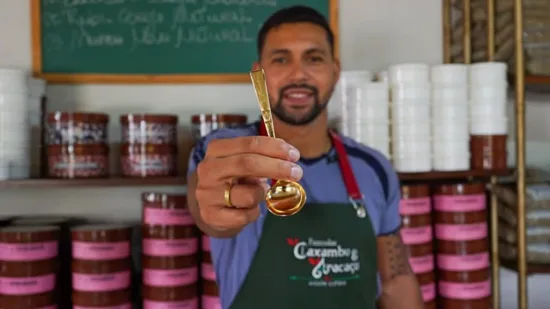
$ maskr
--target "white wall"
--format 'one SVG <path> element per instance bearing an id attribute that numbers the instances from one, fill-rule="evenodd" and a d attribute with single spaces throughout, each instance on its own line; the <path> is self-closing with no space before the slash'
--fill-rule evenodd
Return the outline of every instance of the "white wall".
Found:
<path id="1" fill-rule="evenodd" d="M 343 69 L 367 69 L 377 71 L 392 63 L 412 61 L 436 64 L 442 61 L 441 1 L 435 0 L 340 0 L 340 41 Z M 109 86 L 53 86 L 48 89 L 50 108 L 60 110 L 104 111 L 113 115 L 112 123 L 117 124 L 117 114 L 127 112 L 177 112 L 184 124 L 188 122 L 189 114 L 203 112 L 244 112 L 255 118 L 256 103 L 248 85 Z M 32 189 L 3 191 L 0 195 L 0 214 L 51 213 L 74 214 L 134 219 L 139 217 L 140 209 L 139 193 L 145 189 Z M 30 43 L 29 0 L 0 0 L 0 66 L 30 68 Z M 529 105 L 528 118 L 528 138 L 541 144 L 550 142 L 550 125 L 546 120 L 550 107 L 536 103 Z M 503 301 L 506 309 L 516 308 L 516 291 L 515 274 L 503 270 Z M 531 308 L 543 309 L 543 286 L 550 283 L 549 277 L 538 276 L 530 279 Z M 111 137 L 118 139 L 118 129 L 113 125 Z M 163 188 L 163 190 L 178 190 L 178 188 Z M 537 155 L 537 161 L 541 161 L 541 157 Z"/>

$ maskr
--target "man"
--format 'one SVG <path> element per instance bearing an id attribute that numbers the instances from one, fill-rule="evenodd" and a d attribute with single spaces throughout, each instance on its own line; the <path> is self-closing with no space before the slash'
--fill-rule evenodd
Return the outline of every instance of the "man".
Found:
<path id="1" fill-rule="evenodd" d="M 383 309 L 411 309 L 424 308 L 416 278 L 409 267 L 406 250 L 399 237 L 400 218 L 398 212 L 400 196 L 399 182 L 389 163 L 380 153 L 348 138 L 329 133 L 326 106 L 339 77 L 340 65 L 334 54 L 334 38 L 325 18 L 313 9 L 301 5 L 277 11 L 265 22 L 258 35 L 258 60 L 253 69 L 261 68 L 265 71 L 278 140 L 265 136 L 262 122 L 239 128 L 216 130 L 198 143 L 193 151 L 189 166 L 188 197 L 190 210 L 202 231 L 210 236 L 212 254 L 223 309 L 289 309 L 322 308 L 373 309 L 377 300 Z M 267 211 L 264 200 L 268 185 L 265 179 L 283 179 L 300 181 L 307 193 L 308 203 L 297 215 L 278 218 Z"/>

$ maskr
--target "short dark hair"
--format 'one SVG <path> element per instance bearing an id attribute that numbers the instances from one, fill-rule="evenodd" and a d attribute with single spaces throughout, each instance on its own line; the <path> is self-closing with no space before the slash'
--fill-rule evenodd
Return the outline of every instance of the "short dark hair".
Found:
<path id="1" fill-rule="evenodd" d="M 269 31 L 284 24 L 301 23 L 311 23 L 321 27 L 327 32 L 327 39 L 331 49 L 331 53 L 334 53 L 334 35 L 326 18 L 318 11 L 308 6 L 297 5 L 280 9 L 271 15 L 265 22 L 258 33 L 257 40 L 257 48 L 258 56 L 260 59 L 265 42 L 266 37 Z"/>

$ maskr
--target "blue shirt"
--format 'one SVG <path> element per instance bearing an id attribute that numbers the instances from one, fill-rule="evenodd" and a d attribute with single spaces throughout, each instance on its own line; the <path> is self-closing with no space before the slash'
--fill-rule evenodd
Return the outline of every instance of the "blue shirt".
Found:
<path id="1" fill-rule="evenodd" d="M 356 179 L 361 191 L 365 197 L 364 203 L 377 236 L 390 234 L 395 232 L 399 229 L 401 222 L 399 214 L 400 190 L 398 178 L 389 161 L 380 153 L 347 137 L 343 137 L 342 140 L 348 154 L 350 163 Z M 211 253 L 220 292 L 220 297 L 222 308 L 229 308 L 243 283 L 253 259 L 262 235 L 263 225 L 267 212 L 265 204 L 261 204 L 261 214 L 258 220 L 248 225 L 235 237 L 222 239 L 210 237 Z M 347 191 L 343 181 L 334 148 L 328 153 L 316 159 L 302 159 L 297 163 L 304 169 L 303 177 L 300 182 L 307 193 L 309 203 L 349 203 Z M 196 144 L 191 154 L 188 170 L 189 174 L 194 172 L 199 162 L 203 159 L 209 142 L 215 139 L 229 138 L 258 135 L 258 123 L 241 127 L 220 129 L 209 134 Z M 373 158 L 383 170 L 378 172 L 372 162 Z M 381 172 L 385 177 L 379 177 Z"/>

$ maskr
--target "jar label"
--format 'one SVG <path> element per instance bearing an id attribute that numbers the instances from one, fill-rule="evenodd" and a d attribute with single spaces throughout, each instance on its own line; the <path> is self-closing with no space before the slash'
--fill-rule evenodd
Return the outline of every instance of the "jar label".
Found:
<path id="1" fill-rule="evenodd" d="M 435 283 L 429 283 L 431 284 L 426 284 L 421 286 L 421 290 L 424 302 L 428 302 L 434 300 L 436 295 L 436 287 Z"/>
<path id="2" fill-rule="evenodd" d="M 73 305 L 72 309 L 132 309 L 132 304 L 128 303 L 126 304 L 119 305 L 113 306 L 106 306 L 98 307 L 92 306 L 94 307 L 84 306 L 79 306 Z"/>
<path id="3" fill-rule="evenodd" d="M 171 287 L 188 285 L 194 283 L 198 281 L 198 267 L 189 267 L 191 268 L 162 270 L 160 269 L 143 269 L 143 282 L 145 285 L 159 287 Z"/>
<path id="4" fill-rule="evenodd" d="M 51 241 L 49 242 L 42 242 L 17 244 L 13 243 L 0 243 L 0 260 L 5 261 L 30 261 L 45 260 L 57 257 L 58 253 L 58 241 Z"/>
<path id="5" fill-rule="evenodd" d="M 484 269 L 489 267 L 489 255 L 488 251 L 483 253 L 463 255 L 459 255 L 437 254 L 437 264 L 439 269 L 449 271 L 471 271 Z"/>
<path id="6" fill-rule="evenodd" d="M 112 291 L 117 290 L 126 289 L 130 287 L 131 278 L 130 271 L 124 271 L 120 272 L 104 274 L 88 274 L 74 273 L 72 274 L 73 288 L 76 290 L 86 292 L 97 292 Z"/>
<path id="7" fill-rule="evenodd" d="M 412 269 L 415 274 L 420 274 L 435 270 L 434 269 L 434 256 L 431 254 L 429 255 L 417 257 L 409 257 L 409 265 L 410 263 Z"/>
<path id="8" fill-rule="evenodd" d="M 399 211 L 401 215 L 417 215 L 426 214 L 431 212 L 431 206 L 429 197 L 420 198 L 402 199 L 400 200 Z"/>
<path id="9" fill-rule="evenodd" d="M 130 244 L 128 241 L 116 242 L 107 242 L 103 243 L 95 242 L 91 242 L 73 241 L 72 244 L 72 255 L 74 259 L 91 260 L 108 260 L 121 259 L 126 258 L 130 256 Z"/>
<path id="10" fill-rule="evenodd" d="M 440 295 L 445 298 L 465 300 L 478 299 L 488 297 L 491 295 L 491 284 L 489 279 L 487 281 L 471 283 L 460 283 L 439 281 L 438 286 L 438 290 Z"/>
<path id="11" fill-rule="evenodd" d="M 485 194 L 474 194 L 470 195 L 443 196 L 434 196 L 434 209 L 438 211 L 447 212 L 466 212 L 481 211 L 486 209 L 486 198 Z"/>
<path id="12" fill-rule="evenodd" d="M 143 239 L 143 254 L 151 256 L 181 256 L 194 254 L 198 252 L 198 238 L 187 238 L 185 239 L 173 239 L 169 240 L 149 239 Z"/>
<path id="13" fill-rule="evenodd" d="M 208 236 L 207 235 L 203 235 L 202 238 L 202 251 L 210 252 L 211 250 L 210 244 L 210 240 Z"/>
<path id="14" fill-rule="evenodd" d="M 198 298 L 194 298 L 189 300 L 179 301 L 171 301 L 169 302 L 145 300 L 143 302 L 143 309 L 198 309 L 199 307 L 198 302 Z"/>
<path id="15" fill-rule="evenodd" d="M 202 309 L 222 309 L 222 308 L 219 297 L 204 295 L 201 296 L 202 304 Z"/>
<path id="16" fill-rule="evenodd" d="M 188 209 L 162 209 L 158 208 L 144 207 L 144 217 L 143 219 L 145 224 L 156 225 L 194 225 L 194 221 Z"/>
<path id="17" fill-rule="evenodd" d="M 213 264 L 209 263 L 202 263 L 201 266 L 201 277 L 204 279 L 216 282 L 216 276 Z"/>
<path id="18" fill-rule="evenodd" d="M 400 231 L 402 240 L 405 245 L 410 245 L 421 244 L 426 243 L 432 241 L 433 236 L 432 235 L 432 226 L 424 226 L 422 227 L 402 228 Z"/>
<path id="19" fill-rule="evenodd" d="M 437 239 L 448 241 L 465 241 L 478 240 L 486 238 L 488 234 L 487 222 L 482 223 L 464 224 L 436 224 L 435 229 L 435 234 Z"/>
<path id="20" fill-rule="evenodd" d="M 17 278 L 11 277 L 0 277 L 0 294 L 9 295 L 24 295 L 39 294 L 47 292 L 54 290 L 56 281 L 56 274 L 49 274 L 47 275 L 31 277 L 21 277 Z"/>

